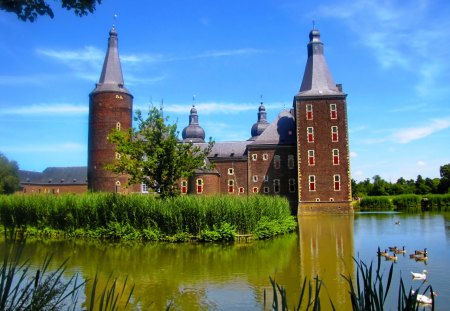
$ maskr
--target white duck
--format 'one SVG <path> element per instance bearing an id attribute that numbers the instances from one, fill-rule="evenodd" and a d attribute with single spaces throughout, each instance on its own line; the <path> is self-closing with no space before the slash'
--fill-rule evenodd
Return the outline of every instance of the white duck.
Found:
<path id="1" fill-rule="evenodd" d="M 419 303 L 426 304 L 432 304 L 433 302 L 433 298 L 425 295 L 419 294 L 417 294 L 417 300 Z M 437 294 L 436 292 L 432 292 L 432 296 L 437 296 Z M 413 289 L 411 292 L 413 294 L 415 293 Z"/>
<path id="2" fill-rule="evenodd" d="M 422 273 L 419 273 L 411 272 L 413 279 L 420 280 L 426 280 L 427 276 L 427 270 L 423 270 Z"/>

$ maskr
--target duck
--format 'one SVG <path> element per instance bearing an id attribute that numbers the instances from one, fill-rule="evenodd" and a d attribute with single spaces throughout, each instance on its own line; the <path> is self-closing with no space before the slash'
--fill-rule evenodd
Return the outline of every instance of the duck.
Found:
<path id="1" fill-rule="evenodd" d="M 405 246 L 403 246 L 402 249 L 398 249 L 394 250 L 394 253 L 397 254 L 404 254 L 406 253 Z"/>
<path id="2" fill-rule="evenodd" d="M 400 224 L 400 221 L 396 221 L 395 224 L 398 225 Z"/>
<path id="3" fill-rule="evenodd" d="M 411 272 L 413 279 L 418 280 L 426 280 L 427 276 L 427 270 L 423 270 L 422 273 L 419 273 Z"/>
<path id="4" fill-rule="evenodd" d="M 419 303 L 426 304 L 432 304 L 434 299 L 433 296 L 437 296 L 437 294 L 436 292 L 432 292 L 431 296 L 421 295 L 423 294 L 417 294 L 417 298 L 416 298 Z M 411 290 L 411 294 L 413 295 L 415 294 L 414 290 Z"/>
<path id="5" fill-rule="evenodd" d="M 426 251 L 423 255 L 416 255 L 415 258 L 416 261 L 426 261 L 428 260 L 427 253 Z"/>
<path id="6" fill-rule="evenodd" d="M 385 256 L 385 259 L 388 261 L 397 261 L 397 257 L 395 253 L 391 256 L 389 255 Z"/>
<path id="7" fill-rule="evenodd" d="M 418 255 L 424 255 L 422 254 L 427 253 L 427 248 L 422 249 L 424 250 L 415 250 L 415 254 Z"/>
<path id="8" fill-rule="evenodd" d="M 417 255 L 418 254 L 413 253 L 415 254 L 411 254 L 409 255 L 411 259 L 415 259 Z"/>
<path id="9" fill-rule="evenodd" d="M 397 246 L 391 246 L 393 247 L 388 247 L 389 251 L 393 251 L 397 250 Z"/>
<path id="10" fill-rule="evenodd" d="M 384 251 L 384 252 L 379 250 L 379 248 L 377 253 L 379 257 L 380 256 L 385 257 L 389 255 L 386 248 Z"/>

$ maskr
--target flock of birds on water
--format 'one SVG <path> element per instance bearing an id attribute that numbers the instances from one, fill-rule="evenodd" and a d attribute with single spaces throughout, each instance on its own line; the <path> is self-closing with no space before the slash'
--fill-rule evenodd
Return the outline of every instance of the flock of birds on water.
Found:
<path id="1" fill-rule="evenodd" d="M 401 255 L 405 256 L 406 252 L 405 245 L 401 249 L 396 246 L 392 246 L 382 251 L 378 250 L 378 256 L 384 257 L 386 261 L 391 261 L 396 262 L 398 258 L 397 255 Z M 409 255 L 410 259 L 414 259 L 416 261 L 422 262 L 427 265 L 428 256 L 427 247 L 422 250 L 416 250 L 411 254 Z M 411 272 L 413 280 L 420 280 L 425 281 L 427 278 L 427 270 L 423 270 L 422 272 Z M 417 301 L 424 304 L 432 304 L 433 300 L 432 297 L 420 294 L 417 294 Z M 437 292 L 433 292 L 432 295 L 437 296 Z M 415 293 L 412 289 L 411 294 Z M 396 224 L 400 224 L 397 221 Z M 391 251 L 392 255 L 389 253 Z"/>

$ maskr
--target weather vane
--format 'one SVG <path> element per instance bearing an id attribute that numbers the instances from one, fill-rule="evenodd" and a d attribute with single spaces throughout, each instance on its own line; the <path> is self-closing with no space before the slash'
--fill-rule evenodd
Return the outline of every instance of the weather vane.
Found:
<path id="1" fill-rule="evenodd" d="M 312 20 L 313 28 L 314 31 L 315 29 L 315 20 Z"/>
<path id="2" fill-rule="evenodd" d="M 194 107 L 195 107 L 195 103 L 196 95 L 194 94 L 192 98 L 193 106 Z"/>

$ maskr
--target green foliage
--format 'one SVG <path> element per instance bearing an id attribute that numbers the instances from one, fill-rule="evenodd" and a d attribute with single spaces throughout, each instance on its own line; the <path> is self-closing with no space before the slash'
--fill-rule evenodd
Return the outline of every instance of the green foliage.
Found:
<path id="1" fill-rule="evenodd" d="M 186 178 L 193 175 L 195 169 L 202 168 L 211 168 L 205 165 L 205 160 L 214 143 L 210 140 L 206 147 L 195 146 L 191 143 L 180 143 L 178 139 L 177 124 L 166 124 L 169 118 L 164 118 L 162 109 L 152 107 L 149 111 L 147 118 L 143 117 L 140 111 L 136 112 L 135 120 L 139 124 L 137 129 L 132 128 L 127 131 L 123 131 L 115 129 L 108 137 L 109 142 L 116 145 L 116 151 L 121 157 L 105 167 L 113 172 L 130 176 L 129 184 L 137 184 L 144 183 L 163 197 L 173 197 L 179 193 L 177 185 L 180 178 Z"/>
<path id="2" fill-rule="evenodd" d="M 236 231 L 235 227 L 228 223 L 224 222 L 219 226 L 213 225 L 213 229 L 212 230 L 206 229 L 201 231 L 199 236 L 199 240 L 202 241 L 206 242 L 225 241 L 234 241 L 236 235 Z"/>
<path id="3" fill-rule="evenodd" d="M 236 197 L 226 196 L 181 196 L 163 200 L 153 196 L 104 194 L 95 194 L 50 196 L 52 195 L 34 195 L 0 196 L 0 221 L 9 231 L 20 227 L 26 234 L 38 236 L 65 236 L 72 237 L 118 240 L 173 241 L 183 241 L 198 237 L 204 240 L 217 240 L 210 231 L 218 233 L 221 240 L 232 241 L 236 234 L 248 234 L 266 230 L 264 234 L 258 232 L 257 237 L 263 238 L 295 230 L 297 223 L 290 213 L 289 203 L 285 198 L 266 196 Z"/>
<path id="4" fill-rule="evenodd" d="M 417 195 L 409 194 L 404 194 L 406 195 L 401 195 L 393 197 L 392 202 L 395 207 L 396 211 L 416 212 L 420 212 L 421 210 L 421 196 Z"/>
<path id="5" fill-rule="evenodd" d="M 9 12 L 16 14 L 20 20 L 34 22 L 38 16 L 48 16 L 53 18 L 54 14 L 52 9 L 46 0 L 5 0 L 0 2 L 0 9 Z M 97 3 L 100 4 L 102 0 L 60 0 L 62 9 L 73 10 L 77 16 L 83 16 L 94 12 Z"/>
<path id="6" fill-rule="evenodd" d="M 443 193 L 442 194 L 450 192 L 450 163 L 440 167 L 440 172 L 441 180 L 439 185 L 438 188 L 439 193 Z"/>
<path id="7" fill-rule="evenodd" d="M 363 197 L 360 203 L 360 209 L 363 211 L 389 211 L 394 210 L 394 206 L 391 201 L 389 197 L 383 196 L 379 197 Z"/>
<path id="8" fill-rule="evenodd" d="M 11 194 L 15 192 L 20 189 L 20 184 L 18 172 L 18 164 L 14 161 L 10 161 L 0 152 L 0 194 Z"/>
<path id="9" fill-rule="evenodd" d="M 445 194 L 441 195 L 428 195 L 424 196 L 423 200 L 424 210 L 429 211 L 450 211 L 450 194 Z"/>
<path id="10" fill-rule="evenodd" d="M 0 310 L 56 310 L 63 309 L 70 299 L 71 304 L 75 304 L 79 289 L 84 286 L 85 282 L 78 283 L 78 275 L 74 275 L 66 281 L 63 276 L 65 272 L 65 265 L 67 260 L 51 273 L 48 269 L 51 260 L 51 256 L 46 257 L 43 263 L 33 275 L 31 272 L 31 264 L 27 261 L 21 263 L 21 255 L 24 244 L 19 244 L 16 248 L 8 243 L 8 250 L 5 254 L 3 264 L 0 268 Z"/>

